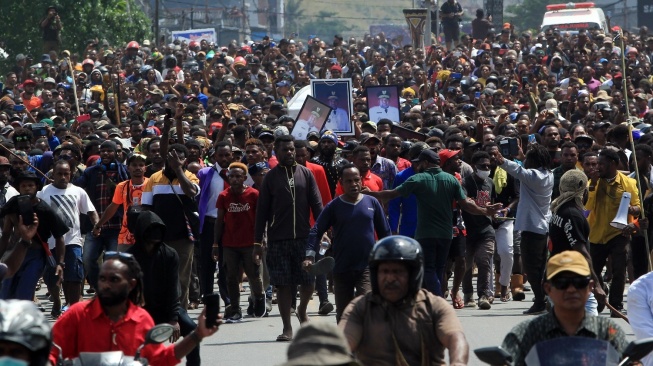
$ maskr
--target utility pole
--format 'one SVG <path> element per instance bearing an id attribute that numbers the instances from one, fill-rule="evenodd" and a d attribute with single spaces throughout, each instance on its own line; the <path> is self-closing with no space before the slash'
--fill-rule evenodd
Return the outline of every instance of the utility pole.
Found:
<path id="1" fill-rule="evenodd" d="M 155 0 L 154 19 L 154 26 L 155 40 L 154 44 L 157 48 L 159 46 L 160 38 L 159 40 L 160 35 L 159 24 L 159 1 L 161 0 Z"/>
<path id="2" fill-rule="evenodd" d="M 194 29 L 194 8 L 191 8 L 190 17 L 190 29 Z"/>

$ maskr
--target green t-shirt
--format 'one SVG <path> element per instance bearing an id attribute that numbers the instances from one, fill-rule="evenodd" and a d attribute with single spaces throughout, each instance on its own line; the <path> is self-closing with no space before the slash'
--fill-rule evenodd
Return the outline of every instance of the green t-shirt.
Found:
<path id="1" fill-rule="evenodd" d="M 453 215 L 452 202 L 467 198 L 458 180 L 452 175 L 444 172 L 438 167 L 430 168 L 423 172 L 414 175 L 395 189 L 404 197 L 414 194 L 417 199 L 417 226 L 415 235 L 415 239 L 430 238 L 449 239 L 453 239 Z"/>

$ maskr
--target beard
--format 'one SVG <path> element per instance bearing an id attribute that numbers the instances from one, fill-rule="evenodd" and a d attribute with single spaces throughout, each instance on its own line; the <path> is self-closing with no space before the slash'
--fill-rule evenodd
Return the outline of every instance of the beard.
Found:
<path id="1" fill-rule="evenodd" d="M 97 297 L 103 307 L 109 307 L 118 305 L 125 302 L 129 296 L 129 290 L 130 289 L 126 288 L 115 294 L 104 294 L 100 291 L 97 292 Z"/>

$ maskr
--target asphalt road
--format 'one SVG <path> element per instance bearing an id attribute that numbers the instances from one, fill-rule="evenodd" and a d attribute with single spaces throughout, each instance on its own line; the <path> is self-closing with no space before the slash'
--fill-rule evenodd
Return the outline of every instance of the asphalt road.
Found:
<path id="1" fill-rule="evenodd" d="M 285 362 L 288 343 L 276 342 L 276 337 L 282 332 L 282 323 L 275 304 L 272 313 L 266 318 L 250 318 L 245 316 L 241 323 L 223 324 L 215 335 L 203 341 L 201 347 L 202 364 L 207 366 L 228 365 L 261 365 L 272 366 Z M 497 299 L 490 310 L 468 309 L 455 310 L 463 325 L 467 339 L 470 345 L 470 365 L 483 365 L 471 351 L 476 348 L 500 345 L 506 333 L 515 325 L 529 318 L 521 313 L 531 306 L 532 292 L 527 292 L 527 299 L 521 302 L 511 301 L 503 304 Z M 335 322 L 335 311 L 326 316 L 318 316 L 318 300 L 316 295 L 309 305 L 308 310 L 311 321 Z M 45 296 L 45 286 L 36 295 L 49 315 L 50 303 Z M 613 319 L 625 331 L 630 339 L 634 339 L 633 333 L 630 327 L 623 319 Z M 241 305 L 244 313 L 247 306 L 247 295 L 249 291 L 245 282 L 246 292 L 242 293 Z M 300 327 L 297 317 L 292 317 L 294 331 Z M 191 317 L 195 319 L 201 310 L 200 306 L 200 310 L 190 310 Z M 601 316 L 609 316 L 605 309 Z M 333 293 L 329 295 L 333 304 Z M 624 302 L 626 309 L 628 302 Z"/>

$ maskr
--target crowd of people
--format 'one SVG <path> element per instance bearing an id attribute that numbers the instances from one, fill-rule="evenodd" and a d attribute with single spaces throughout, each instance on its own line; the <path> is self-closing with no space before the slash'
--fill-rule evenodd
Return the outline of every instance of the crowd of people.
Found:
<path id="1" fill-rule="evenodd" d="M 0 253 L 7 268 L 0 297 L 33 301 L 42 277 L 52 303 L 53 337 L 67 359 L 81 352 L 120 349 L 132 354 L 144 338 L 129 338 L 159 323 L 175 326 L 174 347 L 149 346 L 148 355 L 162 364 L 174 364 L 186 355 L 189 365 L 200 364 L 199 341 L 218 330 L 192 321 L 186 310 L 201 307 L 202 298 L 217 289 L 225 305 L 223 321 L 237 323 L 245 316 L 264 317 L 277 308 L 284 327 L 276 341 L 293 341 L 292 314 L 305 324 L 309 299 L 317 292 L 320 316 L 333 312 L 353 354 L 367 364 L 442 363 L 447 348 L 451 364 L 467 364 L 469 350 L 455 309 L 490 309 L 495 301 L 524 301 L 526 315 L 550 314 L 509 333 L 503 345 L 523 362 L 525 347 L 537 341 L 536 327 L 557 326 L 560 334 L 581 335 L 583 325 L 597 337 L 610 332 L 612 345 L 623 352 L 623 332 L 606 318 L 591 320 L 609 306 L 612 317 L 623 317 L 625 284 L 649 279 L 648 219 L 652 215 L 653 119 L 653 37 L 644 26 L 639 31 L 587 29 L 572 34 L 552 28 L 540 33 L 518 32 L 509 23 L 496 31 L 482 21 L 473 34 L 447 37 L 447 45 L 413 49 L 381 34 L 326 40 L 264 39 L 221 46 L 205 40 L 159 44 L 146 40 L 117 45 L 91 39 L 82 53 L 60 49 L 59 38 L 44 34 L 63 31 L 52 7 L 43 22 L 45 54 L 15 56 L 15 65 L 4 75 L 0 109 L 0 215 L 3 219 Z M 296 120 L 289 115 L 288 101 L 314 78 L 352 80 L 353 115 L 349 117 L 353 133 L 343 134 L 327 129 L 293 137 Z M 395 84 L 401 92 L 399 111 L 380 119 L 368 104 L 367 87 Z M 112 341 L 91 334 L 113 332 L 112 323 L 122 319 L 129 323 Z M 638 323 L 653 324 L 643 291 Z M 614 225 L 624 195 L 629 198 L 627 213 Z M 249 303 L 239 304 L 244 281 L 249 284 Z M 424 338 L 399 338 L 394 335 L 423 332 Z M 442 6 L 460 16 L 454 0 Z M 574 302 L 559 292 L 579 292 Z M 332 268 L 320 260 L 326 256 L 335 259 Z M 420 331 L 421 320 L 436 326 Z M 83 293 L 96 294 L 91 301 L 82 301 Z M 637 335 L 653 335 L 643 326 Z M 88 325 L 98 316 L 97 329 Z"/>

